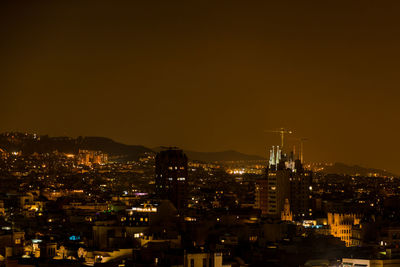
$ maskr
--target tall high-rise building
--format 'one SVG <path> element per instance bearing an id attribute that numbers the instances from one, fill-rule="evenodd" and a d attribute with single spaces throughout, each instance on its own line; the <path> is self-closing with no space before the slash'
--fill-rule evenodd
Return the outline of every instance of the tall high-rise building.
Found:
<path id="1" fill-rule="evenodd" d="M 294 218 L 304 217 L 312 214 L 311 205 L 312 176 L 310 172 L 304 171 L 300 160 L 294 160 L 294 156 L 293 152 L 289 157 L 283 153 L 278 146 L 276 149 L 273 147 L 270 151 L 270 156 L 269 165 L 267 169 L 267 176 L 266 180 L 267 186 L 267 192 L 261 196 L 262 191 L 257 189 L 257 188 L 261 188 L 262 181 L 256 182 L 256 204 L 256 208 L 262 209 L 260 200 L 263 196 L 267 198 L 267 215 L 273 217 L 280 217 L 281 213 L 285 211 L 285 203 L 290 209 Z"/>
<path id="2" fill-rule="evenodd" d="M 256 181 L 255 186 L 255 208 L 261 210 L 261 215 L 267 215 L 268 213 L 268 179 L 264 178 L 265 179 L 260 179 Z"/>
<path id="3" fill-rule="evenodd" d="M 294 217 L 303 217 L 307 216 L 312 215 L 311 203 L 312 181 L 312 173 L 304 170 L 301 164 L 300 160 L 295 160 L 295 170 L 292 174 L 290 180 L 290 201 L 291 209 L 293 213 Z"/>
<path id="4" fill-rule="evenodd" d="M 156 192 L 161 199 L 169 199 L 175 206 L 178 210 L 184 208 L 186 205 L 186 192 L 188 173 L 188 161 L 187 157 L 182 150 L 175 148 L 169 148 L 162 151 L 157 154 L 155 160 L 155 167 L 156 176 L 155 178 Z"/>
<path id="5" fill-rule="evenodd" d="M 269 171 L 268 174 L 268 215 L 279 218 L 284 207 L 285 199 L 290 199 L 290 171 L 279 166 L 277 171 Z"/>

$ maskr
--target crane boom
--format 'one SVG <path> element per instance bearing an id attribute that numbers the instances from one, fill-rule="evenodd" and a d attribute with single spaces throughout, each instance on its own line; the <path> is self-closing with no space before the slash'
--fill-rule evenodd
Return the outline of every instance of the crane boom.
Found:
<path id="1" fill-rule="evenodd" d="M 278 129 L 280 130 L 266 130 L 265 132 L 275 133 L 279 133 L 281 138 L 281 147 L 283 150 L 284 142 L 284 138 L 285 134 L 292 134 L 293 132 L 289 130 L 282 128 Z"/>

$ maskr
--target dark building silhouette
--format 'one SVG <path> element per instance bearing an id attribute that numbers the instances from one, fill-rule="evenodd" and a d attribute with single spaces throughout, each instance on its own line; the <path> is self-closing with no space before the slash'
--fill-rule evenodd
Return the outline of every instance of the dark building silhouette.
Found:
<path id="1" fill-rule="evenodd" d="M 296 160 L 296 166 L 295 171 L 290 179 L 290 201 L 291 209 L 295 217 L 307 217 L 312 215 L 311 203 L 312 181 L 312 172 L 306 171 L 304 170 L 300 160 Z"/>
<path id="2" fill-rule="evenodd" d="M 188 161 L 187 157 L 183 152 L 183 151 L 177 148 L 169 148 L 160 152 L 156 156 L 155 162 L 156 168 L 155 167 L 156 177 L 156 192 L 161 199 L 169 199 L 175 206 L 178 210 L 184 208 L 186 205 L 186 192 L 188 172 Z"/>
<path id="3" fill-rule="evenodd" d="M 276 171 L 272 171 L 268 172 L 268 210 L 267 214 L 270 216 L 279 218 L 284 208 L 285 200 L 290 198 L 290 177 L 291 173 L 290 170 L 284 169 L 279 169 Z"/>
<path id="4" fill-rule="evenodd" d="M 255 208 L 261 210 L 261 215 L 265 215 L 268 214 L 268 179 L 264 178 L 265 179 L 260 179 L 255 182 Z"/>

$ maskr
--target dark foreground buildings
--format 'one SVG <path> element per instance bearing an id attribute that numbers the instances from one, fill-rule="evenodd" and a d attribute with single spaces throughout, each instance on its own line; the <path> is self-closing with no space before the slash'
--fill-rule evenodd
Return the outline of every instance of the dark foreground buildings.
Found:
<path id="1" fill-rule="evenodd" d="M 155 159 L 156 185 L 156 192 L 161 199 L 169 199 L 175 206 L 179 211 L 186 206 L 186 194 L 188 171 L 188 161 L 187 157 L 182 150 L 175 148 L 169 148 L 162 151 L 157 154 Z"/>

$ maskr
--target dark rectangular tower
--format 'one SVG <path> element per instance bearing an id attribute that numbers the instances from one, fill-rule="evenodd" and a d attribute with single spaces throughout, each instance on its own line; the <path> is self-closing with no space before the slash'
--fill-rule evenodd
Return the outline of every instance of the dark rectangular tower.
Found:
<path id="1" fill-rule="evenodd" d="M 186 205 L 186 192 L 188 172 L 188 161 L 187 157 L 182 150 L 175 148 L 169 148 L 160 152 L 156 156 L 155 162 L 156 182 L 155 180 L 156 188 L 156 192 L 161 199 L 169 199 L 175 206 L 178 210 L 184 208 Z"/>
<path id="2" fill-rule="evenodd" d="M 294 217 L 301 218 L 308 217 L 312 215 L 311 203 L 312 191 L 312 172 L 304 170 L 300 160 L 296 160 L 296 172 L 292 173 L 290 180 L 290 204 Z"/>

